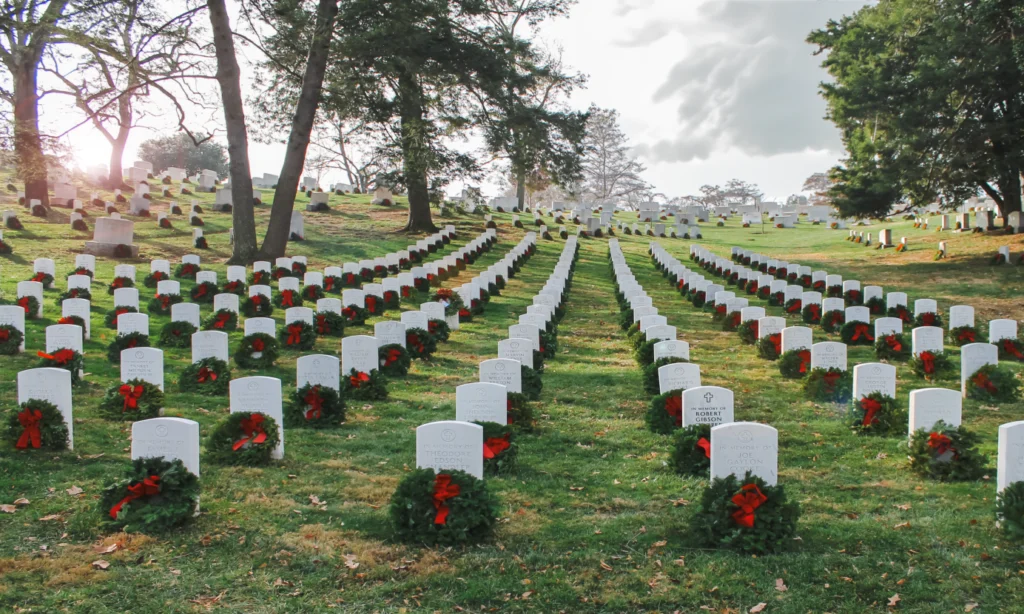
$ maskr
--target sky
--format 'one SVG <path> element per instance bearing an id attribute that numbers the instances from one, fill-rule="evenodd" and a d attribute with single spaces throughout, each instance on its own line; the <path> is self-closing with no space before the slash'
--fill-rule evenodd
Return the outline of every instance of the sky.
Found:
<path id="1" fill-rule="evenodd" d="M 856 0 L 579 0 L 568 17 L 544 24 L 537 34 L 545 46 L 560 48 L 566 65 L 588 76 L 587 86 L 573 94 L 569 105 L 582 110 L 593 104 L 618 110 L 621 124 L 636 154 L 647 167 L 644 177 L 657 192 L 671 197 L 697 193 L 702 184 L 722 184 L 734 177 L 759 184 L 768 199 L 781 199 L 800 190 L 805 177 L 833 166 L 843 154 L 837 130 L 824 117 L 827 108 L 818 93 L 818 84 L 827 77 L 805 36 L 831 19 L 857 11 L 865 2 Z M 88 127 L 73 132 L 68 141 L 82 167 L 109 154 L 105 142 Z M 285 146 L 249 142 L 252 174 L 278 173 Z M 169 114 L 149 118 L 150 129 L 138 129 L 130 140 L 124 163 L 130 166 L 139 142 L 176 127 Z M 247 93 L 254 51 L 242 50 L 243 88 Z M 494 184 L 483 187 L 494 196 Z"/>

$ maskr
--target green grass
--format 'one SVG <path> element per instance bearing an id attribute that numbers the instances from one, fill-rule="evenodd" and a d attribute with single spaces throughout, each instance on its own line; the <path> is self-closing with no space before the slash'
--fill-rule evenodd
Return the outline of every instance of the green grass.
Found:
<path id="1" fill-rule="evenodd" d="M 108 535 L 101 530 L 95 502 L 105 482 L 120 475 L 128 459 L 129 425 L 104 421 L 96 408 L 103 390 L 118 374 L 103 358 L 109 335 L 100 318 L 112 305 L 100 283 L 112 277 L 112 263 L 103 262 L 97 275 L 92 341 L 87 344 L 87 383 L 75 391 L 76 451 L 57 455 L 0 452 L 0 504 L 24 497 L 32 502 L 12 515 L 0 514 L 0 611 L 66 612 L 480 612 L 744 612 L 763 601 L 767 612 L 885 612 L 889 596 L 900 594 L 899 612 L 961 612 L 969 602 L 986 612 L 1019 610 L 1024 562 L 1020 546 L 1005 541 L 993 524 L 997 425 L 1024 417 L 1024 403 L 990 407 L 967 401 L 963 421 L 982 436 L 992 479 L 966 484 L 936 484 L 910 474 L 903 440 L 855 436 L 848 428 L 840 407 L 804 402 L 797 382 L 783 380 L 775 367 L 680 298 L 645 255 L 649 237 L 619 237 L 633 272 L 690 347 L 705 383 L 735 390 L 737 419 L 768 422 L 780 430 L 780 482 L 804 511 L 790 551 L 758 558 L 698 548 L 686 526 L 706 481 L 678 477 L 668 469 L 669 438 L 649 433 L 642 420 L 648 401 L 618 318 L 604 240 L 584 239 L 555 358 L 547 363 L 536 434 L 520 438 L 520 469 L 513 475 L 487 480 L 502 504 L 494 541 L 464 550 L 433 550 L 393 543 L 387 515 L 388 498 L 403 474 L 414 465 L 414 427 L 425 422 L 453 418 L 455 386 L 476 380 L 478 362 L 496 356 L 496 345 L 550 275 L 564 243 L 540 241 L 538 253 L 473 322 L 462 327 L 429 363 L 416 362 L 406 379 L 391 382 L 388 402 L 350 406 L 349 422 L 336 432 L 288 430 L 285 460 L 259 470 L 202 466 L 202 515 L 188 527 L 163 536 Z M 976 306 L 980 324 L 992 317 L 1024 318 L 1022 267 L 989 267 L 986 261 L 1002 243 L 1021 251 L 1021 237 L 948 235 L 951 259 L 931 262 L 938 234 L 894 224 L 894 237 L 909 236 L 910 254 L 882 253 L 843 241 L 847 233 L 803 224 L 792 230 L 741 229 L 734 219 L 725 228 L 705 227 L 703 244 L 726 257 L 734 244 L 921 297 L 937 298 L 943 310 L 960 301 Z M 365 197 L 332 198 L 333 212 L 306 215 L 307 241 L 292 245 L 294 253 L 308 255 L 311 269 L 401 249 L 415 239 L 390 232 L 401 225 L 405 210 L 372 208 Z M 1 289 L 13 298 L 16 282 L 30 276 L 31 260 L 44 255 L 57 259 L 59 286 L 85 239 L 57 219 L 44 224 L 22 214 L 27 231 L 3 233 L 16 252 L 3 264 Z M 153 221 L 138 224 L 140 281 L 149 259 L 190 253 L 191 231 L 179 217 L 175 231 L 159 231 Z M 0 360 L 0 397 L 4 410 L 13 407 L 16 371 L 33 366 L 46 326 L 59 313 L 47 291 L 47 321 L 30 322 L 27 355 Z M 204 437 L 227 411 L 227 399 L 170 393 L 167 412 L 199 421 Z M 224 273 L 229 215 L 204 213 L 211 250 L 202 253 L 205 266 Z M 500 243 L 452 283 L 461 283 L 497 260 L 523 236 L 507 215 L 498 215 Z M 454 218 L 460 237 L 445 253 L 484 230 L 481 215 Z M 189 358 L 188 349 L 166 352 L 168 391 Z M 294 386 L 294 354 L 285 353 L 271 374 Z M 922 383 L 901 365 L 898 372 L 899 402 Z M 686 263 L 690 241 L 663 239 L 661 244 Z M 850 348 L 850 364 L 874 360 L 870 348 Z M 338 340 L 320 340 L 316 351 L 338 352 Z M 106 572 L 91 568 L 97 558 L 112 563 Z M 154 335 L 168 319 L 154 317 L 151 326 Z M 326 508 L 310 504 L 310 494 L 327 503 Z M 85 490 L 79 497 L 65 493 L 75 485 Z M 258 219 L 264 225 L 270 207 L 262 207 Z M 97 552 L 117 542 L 118 552 Z"/>

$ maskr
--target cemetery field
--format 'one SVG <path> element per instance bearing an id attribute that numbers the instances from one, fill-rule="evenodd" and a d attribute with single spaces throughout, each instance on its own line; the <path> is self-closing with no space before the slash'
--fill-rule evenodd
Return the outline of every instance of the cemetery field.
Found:
<path id="1" fill-rule="evenodd" d="M 106 483 L 121 476 L 129 460 L 130 424 L 105 420 L 97 409 L 104 392 L 120 376 L 104 355 L 114 332 L 103 327 L 103 316 L 113 305 L 104 288 L 113 275 L 113 262 L 100 259 L 93 288 L 92 339 L 86 342 L 86 382 L 75 388 L 75 451 L 53 454 L 0 451 L 0 504 L 29 501 L 0 516 L 0 611 L 25 612 L 564 612 L 1016 612 L 1024 595 L 1024 549 L 1002 537 L 994 522 L 996 433 L 999 424 L 1024 419 L 1024 402 L 993 407 L 965 400 L 963 423 L 981 436 L 981 451 L 989 456 L 988 478 L 970 483 L 939 484 L 910 473 L 904 439 L 855 435 L 842 406 L 805 402 L 799 382 L 782 379 L 777 368 L 682 298 L 646 254 L 650 237 L 617 235 L 633 273 L 660 311 L 690 344 L 691 361 L 700 365 L 703 383 L 734 390 L 736 420 L 762 421 L 779 429 L 779 483 L 802 508 L 796 539 L 784 553 L 755 557 L 699 548 L 688 526 L 707 480 L 679 477 L 670 469 L 671 438 L 649 432 L 643 419 L 649 403 L 615 300 L 606 239 L 583 239 L 559 334 L 557 355 L 546 364 L 535 432 L 519 436 L 519 470 L 486 480 L 500 503 L 496 536 L 484 545 L 462 549 L 428 549 L 397 543 L 389 523 L 388 500 L 402 476 L 415 466 L 415 426 L 454 417 L 456 385 L 477 381 L 478 362 L 495 357 L 497 344 L 548 279 L 564 245 L 550 216 L 545 219 L 556 240 L 539 240 L 537 252 L 480 315 L 441 345 L 431 361 L 415 361 L 407 378 L 390 381 L 388 401 L 349 405 L 347 423 L 337 430 L 287 430 L 285 458 L 261 469 L 202 465 L 202 513 L 193 523 L 166 535 L 109 534 L 101 526 L 97 497 Z M 956 303 L 975 306 L 980 328 L 996 317 L 1024 320 L 1024 266 L 989 266 L 999 246 L 1024 250 L 1024 236 L 958 234 L 913 229 L 910 222 L 856 228 L 864 232 L 888 228 L 911 243 L 907 254 L 845 242 L 847 232 L 803 223 L 793 230 L 743 228 L 735 218 L 720 228 L 705 223 L 700 244 L 726 257 L 735 245 L 921 298 L 935 298 L 943 312 Z M 305 214 L 306 241 L 292 244 L 292 255 L 307 255 L 311 271 L 404 248 L 412 238 L 392 232 L 404 223 L 405 209 L 370 207 L 367 197 L 331 197 L 332 212 Z M 89 233 L 74 233 L 57 209 L 45 223 L 18 209 L 26 230 L 3 232 L 15 253 L 0 259 L 0 290 L 9 301 L 38 256 L 57 260 L 59 288 Z M 203 216 L 210 250 L 194 251 L 186 217 L 173 216 L 174 231 L 135 218 L 140 281 L 151 259 L 197 253 L 223 280 L 231 216 L 206 210 Z M 203 437 L 227 414 L 227 398 L 178 393 L 176 377 L 191 360 L 188 349 L 165 352 L 166 414 L 197 420 Z M 30 322 L 26 353 L 0 359 L 0 408 L 14 408 L 17 372 L 37 365 L 45 325 L 55 323 L 57 290 L 48 290 L 45 319 Z M 508 214 L 497 214 L 499 243 L 445 286 L 459 285 L 500 259 L 531 227 L 515 229 Z M 435 220 L 457 226 L 458 237 L 436 257 L 468 243 L 485 229 L 481 214 Z M 287 392 L 294 386 L 297 352 L 284 351 L 275 368 L 258 373 L 280 378 Z M 926 386 L 902 363 L 897 369 L 897 402 L 906 408 L 910 390 Z M 665 238 L 660 244 L 687 265 L 690 240 Z M 875 361 L 872 348 L 850 347 L 849 364 Z M 315 352 L 336 354 L 340 340 L 318 339 Z M 939 239 L 948 241 L 948 259 L 932 261 Z M 815 327 L 815 341 L 839 340 Z M 429 300 L 426 294 L 402 305 L 405 310 Z M 233 377 L 257 375 L 232 364 Z M 170 319 L 153 316 L 154 334 Z M 959 388 L 958 376 L 934 385 Z M 139 284 L 143 304 L 154 293 Z M 231 351 L 242 336 L 231 333 Z"/>

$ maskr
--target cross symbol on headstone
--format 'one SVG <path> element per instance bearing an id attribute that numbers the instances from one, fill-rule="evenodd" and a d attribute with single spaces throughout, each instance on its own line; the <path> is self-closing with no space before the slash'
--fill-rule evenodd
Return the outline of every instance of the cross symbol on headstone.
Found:
<path id="1" fill-rule="evenodd" d="M 709 403 L 713 400 L 714 396 L 712 393 L 709 392 L 704 395 L 705 402 Z"/>

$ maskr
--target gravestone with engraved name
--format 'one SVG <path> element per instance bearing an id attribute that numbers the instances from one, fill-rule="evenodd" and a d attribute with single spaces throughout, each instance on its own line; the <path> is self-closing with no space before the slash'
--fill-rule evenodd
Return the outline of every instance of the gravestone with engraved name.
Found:
<path id="1" fill-rule="evenodd" d="M 144 380 L 164 391 L 164 356 L 162 350 L 154 348 L 129 348 L 121 351 L 120 360 L 120 373 L 122 384 L 134 379 Z"/>
<path id="2" fill-rule="evenodd" d="M 340 362 L 337 357 L 323 354 L 313 354 L 300 357 L 296 364 L 296 389 L 301 388 L 307 385 L 320 386 L 340 392 Z"/>
<path id="3" fill-rule="evenodd" d="M 909 421 L 908 436 L 920 429 L 930 431 L 938 421 L 942 421 L 951 426 L 956 427 L 961 425 L 962 419 L 962 397 L 958 391 L 940 388 L 925 388 L 912 391 L 909 397 Z"/>
<path id="4" fill-rule="evenodd" d="M 711 427 L 711 464 L 710 473 L 711 479 L 722 478 L 733 475 L 742 480 L 748 471 L 764 480 L 770 486 L 776 485 L 778 476 L 778 432 L 774 427 L 752 422 L 733 422 Z"/>
<path id="5" fill-rule="evenodd" d="M 20 371 L 17 375 L 17 403 L 21 404 L 33 399 L 49 402 L 56 406 L 61 413 L 67 426 L 68 434 L 68 449 L 74 449 L 74 430 L 71 373 L 65 369 L 47 367 Z"/>
<path id="6" fill-rule="evenodd" d="M 430 468 L 441 474 L 446 470 L 461 470 L 480 479 L 483 479 L 483 426 L 462 421 L 438 421 L 419 426 L 416 430 L 416 468 Z"/>
<path id="7" fill-rule="evenodd" d="M 260 376 L 255 376 L 231 380 L 229 389 L 230 409 L 231 413 L 248 412 L 258 412 L 274 419 L 277 424 L 279 439 L 278 445 L 271 456 L 276 459 L 282 459 L 284 455 L 284 447 L 285 435 L 283 425 L 281 381 L 276 378 Z"/>

